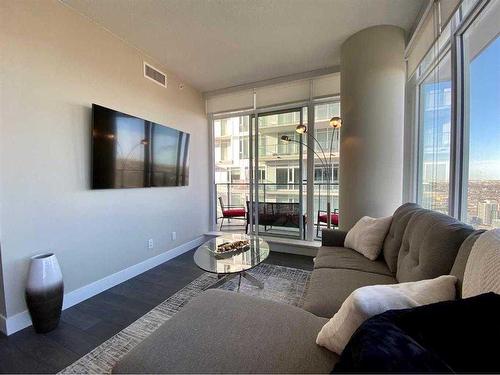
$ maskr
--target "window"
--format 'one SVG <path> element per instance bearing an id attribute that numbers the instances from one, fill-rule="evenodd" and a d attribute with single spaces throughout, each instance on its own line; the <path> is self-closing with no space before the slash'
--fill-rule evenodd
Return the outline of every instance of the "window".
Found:
<path id="1" fill-rule="evenodd" d="M 249 137 L 240 137 L 239 142 L 239 159 L 248 159 L 249 157 Z"/>
<path id="2" fill-rule="evenodd" d="M 231 123 L 228 121 L 231 119 L 222 119 L 224 120 L 220 120 L 220 132 L 221 136 L 231 135 Z"/>
<path id="3" fill-rule="evenodd" d="M 419 201 L 424 207 L 445 213 L 449 213 L 449 184 L 450 162 L 450 149 L 451 99 L 451 66 L 450 53 L 447 53 L 436 67 L 430 72 L 419 86 L 420 100 L 421 105 L 419 119 L 420 144 L 419 151 L 419 184 L 418 189 Z"/>
<path id="4" fill-rule="evenodd" d="M 243 205 L 249 195 L 249 163 L 248 159 L 249 141 L 248 134 L 244 135 L 239 134 L 244 131 L 244 126 L 249 123 L 249 116 L 237 116 L 233 117 L 214 120 L 213 124 L 214 146 L 215 194 L 217 198 L 221 197 L 226 205 Z M 216 219 L 221 216 L 220 210 L 215 218 Z M 221 209 L 217 202 L 217 210 Z"/>
<path id="5" fill-rule="evenodd" d="M 500 39 L 498 35 L 498 18 L 494 15 L 500 13 L 500 2 L 492 1 L 468 28 L 463 35 L 464 85 L 463 99 L 464 103 L 464 126 L 465 132 L 464 159 L 464 172 L 465 179 L 463 195 L 462 212 L 463 219 L 477 228 L 491 229 L 500 227 Z"/>
<path id="6" fill-rule="evenodd" d="M 276 181 L 278 189 L 288 189 L 293 190 L 298 189 L 298 186 L 301 182 L 300 173 L 300 169 L 297 167 L 288 167 L 286 168 L 280 167 L 276 169 Z"/>
<path id="7" fill-rule="evenodd" d="M 316 165 L 315 168 L 315 182 L 320 183 L 324 183 L 328 182 L 330 175 L 332 175 L 331 177 L 332 177 L 331 182 L 334 183 L 338 182 L 338 165 L 330 166 L 328 169 L 321 165 Z M 333 172 L 333 176 L 332 174 L 332 170 Z"/>
<path id="8" fill-rule="evenodd" d="M 249 130 L 249 118 L 248 116 L 244 116 L 239 118 L 239 132 L 242 133 L 247 133 Z"/>
<path id="9" fill-rule="evenodd" d="M 320 210 L 326 210 L 327 206 L 327 197 L 329 192 L 329 198 L 332 209 L 338 209 L 338 179 L 339 150 L 340 138 L 340 130 L 334 130 L 330 125 L 330 119 L 335 116 L 340 116 L 340 102 L 331 102 L 329 103 L 323 103 L 315 105 L 315 137 L 318 142 L 314 144 L 315 150 L 318 155 L 315 155 L 314 184 L 314 201 L 313 212 L 316 214 Z M 327 166 L 319 159 L 323 159 Z M 317 220 L 315 215 L 315 221 Z"/>
<path id="10" fill-rule="evenodd" d="M 280 189 L 286 189 L 288 185 L 288 168 L 276 168 L 276 180 L 277 188 Z"/>
<path id="11" fill-rule="evenodd" d="M 315 121 L 328 121 L 334 116 L 340 116 L 340 104 L 339 102 L 335 102 L 333 103 L 329 103 L 319 104 L 315 106 Z"/>
<path id="12" fill-rule="evenodd" d="M 265 182 L 266 178 L 266 173 L 265 169 L 260 169 L 257 171 L 258 177 L 258 181 L 261 182 Z"/>
<path id="13" fill-rule="evenodd" d="M 297 185 L 301 183 L 300 170 L 298 167 L 296 168 L 290 169 L 289 172 L 293 173 L 293 176 L 289 176 L 289 180 L 290 182 L 295 184 L 295 186 L 293 186 L 294 189 L 298 187 Z"/>
<path id="14" fill-rule="evenodd" d="M 231 160 L 231 143 L 228 141 L 223 141 L 222 143 L 221 141 L 220 152 L 220 160 L 223 161 L 227 161 Z"/>
<path id="15" fill-rule="evenodd" d="M 277 152 L 281 155 L 298 155 L 299 153 L 299 145 L 300 144 L 296 143 L 299 139 L 299 135 L 295 132 L 285 132 L 287 133 L 282 133 L 276 134 L 276 139 L 278 143 Z M 287 136 L 293 141 L 288 143 L 281 141 L 281 137 L 285 135 Z"/>
<path id="16" fill-rule="evenodd" d="M 334 153 L 338 152 L 339 146 L 339 142 L 335 138 L 334 129 L 330 127 L 323 129 L 318 129 L 316 132 L 316 137 L 319 143 L 323 149 L 327 157 L 329 158 L 328 151 L 332 145 L 332 152 Z M 319 147 L 315 150 L 323 156 Z M 334 138 L 332 141 L 332 137 Z"/>
<path id="17" fill-rule="evenodd" d="M 230 181 L 233 182 L 239 182 L 240 180 L 240 170 L 238 169 L 231 169 L 230 172 Z"/>
<path id="18" fill-rule="evenodd" d="M 490 229 L 500 227 L 500 25 L 498 21 L 500 14 L 500 1 L 463 0 L 448 24 L 442 28 L 437 19 L 435 31 L 444 30 L 440 35 L 435 35 L 436 41 L 407 82 L 407 99 L 408 121 L 407 128 L 411 130 L 405 136 L 412 154 L 417 155 L 416 159 L 407 163 L 406 181 L 413 181 L 416 176 L 418 182 L 409 184 L 408 195 L 410 199 L 416 196 L 418 202 L 428 208 L 450 214 L 478 228 Z M 451 65 L 457 66 L 451 75 Z M 440 0 L 433 3 L 439 7 Z M 411 188 L 416 187 L 416 193 Z"/>

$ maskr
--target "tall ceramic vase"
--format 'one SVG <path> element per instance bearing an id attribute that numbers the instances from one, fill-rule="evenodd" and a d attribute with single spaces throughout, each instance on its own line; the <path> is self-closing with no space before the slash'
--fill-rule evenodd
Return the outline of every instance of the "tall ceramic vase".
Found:
<path id="1" fill-rule="evenodd" d="M 28 308 L 34 328 L 37 333 L 43 333 L 48 332 L 57 327 L 60 318 L 62 307 L 64 288 L 62 274 L 56 256 L 52 253 L 46 253 L 34 256 L 31 258 L 25 295 Z"/>

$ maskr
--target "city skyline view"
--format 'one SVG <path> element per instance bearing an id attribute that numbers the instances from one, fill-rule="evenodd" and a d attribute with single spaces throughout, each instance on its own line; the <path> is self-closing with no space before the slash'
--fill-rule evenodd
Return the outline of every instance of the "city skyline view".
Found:
<path id="1" fill-rule="evenodd" d="M 466 104 L 465 121 L 465 136 L 467 140 L 463 163 L 465 172 L 463 190 L 464 201 L 463 206 L 463 219 L 474 227 L 488 229 L 500 226 L 500 90 L 497 83 L 500 79 L 500 41 L 498 37 L 480 50 L 469 48 L 468 43 L 476 31 L 473 26 L 465 35 L 465 51 L 471 50 L 465 73 L 468 77 L 464 100 Z M 451 65 L 450 56 L 448 53 L 421 84 L 421 159 L 419 201 L 424 207 L 449 214 L 449 185 L 451 138 Z"/>

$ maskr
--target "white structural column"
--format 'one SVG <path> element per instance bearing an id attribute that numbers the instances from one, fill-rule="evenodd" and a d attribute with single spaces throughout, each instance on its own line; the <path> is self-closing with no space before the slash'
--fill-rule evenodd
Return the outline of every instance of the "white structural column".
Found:
<path id="1" fill-rule="evenodd" d="M 376 217 L 391 215 L 402 202 L 404 105 L 405 69 L 404 56 L 405 42 L 404 31 L 400 28 L 392 26 L 375 26 L 363 30 L 353 35 L 341 47 L 341 109 L 343 122 L 340 147 L 340 188 L 339 192 L 340 214 L 340 229 L 349 230 L 358 219 L 365 215 Z"/>

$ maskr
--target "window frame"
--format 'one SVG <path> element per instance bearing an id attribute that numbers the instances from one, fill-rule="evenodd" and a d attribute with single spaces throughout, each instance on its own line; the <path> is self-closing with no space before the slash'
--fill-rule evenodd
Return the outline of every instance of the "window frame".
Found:
<path id="1" fill-rule="evenodd" d="M 421 205 L 422 201 L 422 179 L 424 174 L 423 149 L 424 133 L 422 117 L 422 104 L 422 86 L 431 75 L 449 55 L 451 64 L 451 87 L 452 97 L 450 109 L 451 113 L 450 124 L 450 151 L 448 181 L 448 215 L 452 216 L 453 208 L 454 192 L 452 186 L 452 179 L 454 166 L 453 147 L 454 130 L 453 121 L 453 114 L 455 111 L 455 103 L 453 99 L 453 83 L 454 79 L 453 56 L 451 49 L 451 43 L 447 42 L 440 50 L 437 54 L 435 60 L 427 66 L 425 72 L 418 77 L 415 82 L 415 101 L 414 114 L 415 140 L 416 144 L 415 151 L 416 164 L 414 174 L 415 181 L 414 192 L 414 200 Z M 411 79 L 406 82 L 410 82 Z"/>
<path id="2" fill-rule="evenodd" d="M 459 131 L 459 136 L 456 143 L 457 151 L 457 172 L 455 190 L 456 188 L 456 211 L 454 216 L 467 223 L 468 197 L 469 169 L 470 124 L 469 117 L 470 108 L 468 99 L 466 89 L 470 89 L 470 85 L 466 69 L 464 41 L 465 35 L 470 28 L 494 0 L 478 0 L 466 10 L 467 15 L 460 15 L 464 18 L 455 32 L 454 38 L 456 46 L 456 55 L 457 73 L 456 78 L 457 88 L 456 95 L 457 109 L 458 107 L 456 126 Z M 492 43 L 492 40 L 487 43 Z"/>
<path id="3" fill-rule="evenodd" d="M 469 130 L 466 123 L 467 100 L 465 96 L 466 78 L 464 68 L 465 61 L 463 41 L 464 35 L 469 28 L 493 0 L 475 0 L 468 4 L 462 3 L 458 6 L 446 25 L 436 25 L 443 33 L 436 37 L 433 44 L 416 69 L 407 79 L 405 92 L 407 107 L 405 114 L 405 150 L 405 154 L 409 159 L 405 164 L 405 181 L 404 196 L 405 200 L 421 203 L 421 177 L 423 172 L 421 115 L 420 89 L 422 83 L 449 52 L 451 56 L 451 108 L 450 141 L 449 196 L 448 195 L 449 209 L 449 215 L 463 221 L 467 219 L 467 198 Z M 447 37 L 443 32 L 450 32 L 450 37 L 442 44 L 441 36 Z M 430 63 L 428 57 L 435 53 Z"/>

